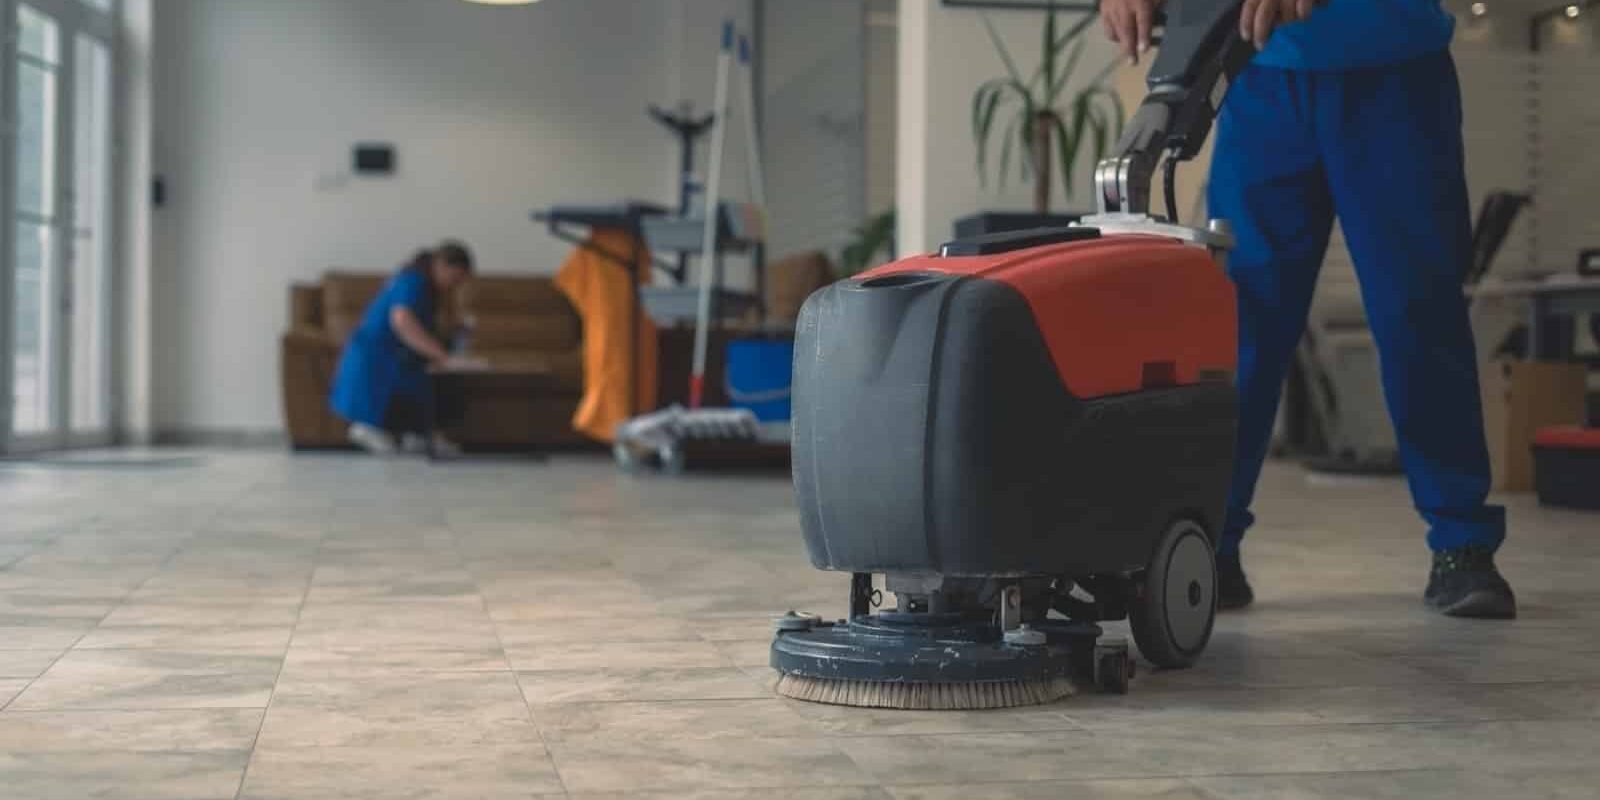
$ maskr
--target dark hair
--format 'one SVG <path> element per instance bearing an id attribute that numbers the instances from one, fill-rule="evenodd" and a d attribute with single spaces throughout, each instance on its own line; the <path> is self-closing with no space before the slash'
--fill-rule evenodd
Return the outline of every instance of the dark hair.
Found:
<path id="1" fill-rule="evenodd" d="M 465 244 L 456 240 L 447 240 L 432 248 L 424 248 L 418 251 L 406 265 L 405 270 L 420 273 L 426 276 L 434 260 L 441 259 L 452 266 L 460 268 L 470 274 L 474 268 L 473 255 Z"/>

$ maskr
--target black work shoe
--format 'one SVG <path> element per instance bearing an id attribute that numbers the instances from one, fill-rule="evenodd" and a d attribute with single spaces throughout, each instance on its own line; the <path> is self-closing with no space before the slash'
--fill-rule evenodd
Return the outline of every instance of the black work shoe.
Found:
<path id="1" fill-rule="evenodd" d="M 1425 603 L 1446 616 L 1476 618 L 1510 619 L 1516 617 L 1516 604 L 1513 592 L 1494 564 L 1494 550 L 1484 547 L 1468 546 L 1434 553 L 1432 569 L 1424 597 Z"/>
<path id="2" fill-rule="evenodd" d="M 1253 591 L 1242 568 L 1239 552 L 1216 554 L 1217 582 L 1217 606 L 1219 610 L 1231 610 L 1243 608 L 1251 604 L 1254 598 Z"/>

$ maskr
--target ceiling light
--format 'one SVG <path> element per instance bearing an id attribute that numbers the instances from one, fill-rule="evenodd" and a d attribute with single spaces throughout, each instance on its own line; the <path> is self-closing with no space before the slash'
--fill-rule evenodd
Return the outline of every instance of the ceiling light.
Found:
<path id="1" fill-rule="evenodd" d="M 1581 12 L 1580 6 L 1573 4 L 1567 6 L 1565 9 L 1565 16 L 1570 19 L 1578 17 Z"/>
<path id="2" fill-rule="evenodd" d="M 1483 17 L 1487 15 L 1488 11 L 1486 3 L 1482 2 L 1473 2 L 1470 7 L 1470 13 L 1475 17 Z"/>

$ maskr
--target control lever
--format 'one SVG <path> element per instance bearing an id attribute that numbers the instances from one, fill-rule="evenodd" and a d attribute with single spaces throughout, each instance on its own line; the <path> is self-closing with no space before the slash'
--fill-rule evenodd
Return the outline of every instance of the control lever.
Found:
<path id="1" fill-rule="evenodd" d="M 1125 129 L 1116 147 L 1116 155 L 1099 162 L 1095 176 L 1099 213 L 1148 214 L 1153 176 L 1163 157 L 1168 161 L 1165 184 L 1170 216 L 1176 216 L 1173 182 L 1177 163 L 1192 159 L 1204 145 L 1229 84 L 1254 55 L 1254 48 L 1239 35 L 1238 21 L 1242 0 L 1168 0 L 1161 20 L 1161 46 L 1146 78 L 1150 91 Z"/>

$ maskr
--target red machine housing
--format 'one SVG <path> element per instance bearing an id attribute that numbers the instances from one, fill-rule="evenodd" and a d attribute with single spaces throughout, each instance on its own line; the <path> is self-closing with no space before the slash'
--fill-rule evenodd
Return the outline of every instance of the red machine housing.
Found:
<path id="1" fill-rule="evenodd" d="M 861 274 L 856 280 L 863 283 L 890 276 L 920 272 L 1001 282 L 1018 292 L 1027 303 L 1067 390 L 1080 400 L 1167 386 L 1187 386 L 1233 374 L 1236 363 L 1236 316 L 1234 287 L 1204 249 L 1155 235 L 1122 235 L 1085 239 L 988 255 L 945 257 L 931 254 L 909 258 Z"/>
<path id="2" fill-rule="evenodd" d="M 1198 520 L 1215 537 L 1230 476 L 1235 419 L 1236 310 L 1233 287 L 1207 249 L 1157 235 L 1104 235 L 1092 228 L 1073 228 L 951 242 L 939 254 L 909 257 L 814 294 L 801 313 L 797 335 L 794 392 L 794 477 L 809 554 L 818 568 L 855 572 L 939 574 L 957 576 L 1088 575 L 1141 569 L 1171 522 L 1179 516 Z"/>

